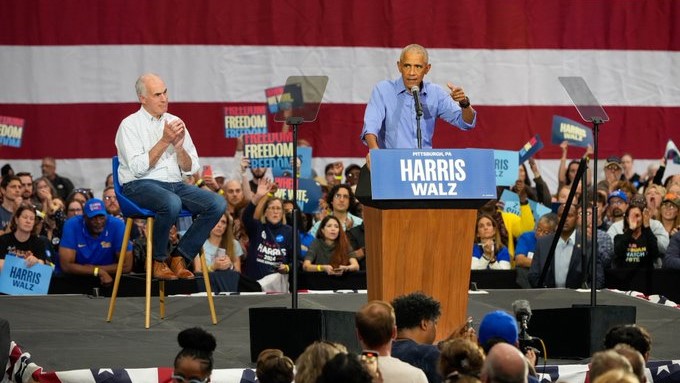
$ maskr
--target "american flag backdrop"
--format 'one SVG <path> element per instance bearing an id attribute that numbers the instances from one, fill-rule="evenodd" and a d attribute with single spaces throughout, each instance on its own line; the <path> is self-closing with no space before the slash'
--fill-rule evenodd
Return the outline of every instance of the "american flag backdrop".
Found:
<path id="1" fill-rule="evenodd" d="M 236 141 L 224 138 L 223 106 L 264 103 L 264 88 L 283 84 L 289 75 L 328 75 L 330 79 L 317 122 L 303 125 L 299 135 L 312 143 L 315 158 L 362 158 L 367 152 L 359 140 L 364 109 L 374 83 L 398 76 L 396 64 L 401 47 L 416 41 L 429 49 L 432 68 L 427 80 L 443 85 L 450 81 L 465 88 L 480 116 L 477 128 L 469 133 L 439 125 L 434 147 L 488 147 L 517 150 L 537 132 L 548 141 L 553 114 L 581 121 L 557 76 L 583 76 L 612 119 L 601 129 L 601 157 L 628 151 L 636 158 L 659 159 L 669 138 L 679 141 L 680 99 L 680 1 L 561 0 L 538 1 L 502 0 L 438 0 L 422 2 L 399 0 L 353 1 L 293 0 L 159 0 L 8 0 L 0 2 L 0 115 L 26 119 L 22 148 L 0 147 L 0 159 L 36 159 L 49 155 L 59 158 L 108 160 L 115 153 L 114 136 L 120 120 L 138 109 L 133 83 L 139 74 L 150 71 L 161 74 L 169 88 L 170 112 L 184 118 L 202 158 L 232 156 Z M 540 159 L 559 159 L 560 148 L 549 144 L 536 156 Z M 279 130 L 270 119 L 272 131 Z"/>

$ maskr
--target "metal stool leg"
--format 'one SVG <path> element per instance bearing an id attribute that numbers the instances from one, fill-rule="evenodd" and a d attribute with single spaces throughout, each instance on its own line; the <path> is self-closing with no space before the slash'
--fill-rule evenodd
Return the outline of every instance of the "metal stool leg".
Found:
<path id="1" fill-rule="evenodd" d="M 120 283 L 127 247 L 133 222 L 132 218 L 127 218 L 126 223 L 123 240 L 117 266 L 112 293 L 110 300 L 109 308 L 107 318 L 107 322 L 111 322 L 115 308 L 115 303 Z"/>
<path id="2" fill-rule="evenodd" d="M 201 268 L 203 272 L 203 276 L 208 300 L 209 307 L 211 315 L 211 318 L 213 325 L 217 325 L 217 320 L 210 281 L 208 268 L 205 259 L 205 254 L 202 248 L 199 256 L 201 264 Z"/>

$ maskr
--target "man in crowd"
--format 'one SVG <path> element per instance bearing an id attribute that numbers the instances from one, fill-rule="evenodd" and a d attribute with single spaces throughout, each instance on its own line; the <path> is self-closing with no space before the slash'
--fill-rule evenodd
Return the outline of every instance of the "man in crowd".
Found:
<path id="1" fill-rule="evenodd" d="M 21 196 L 23 201 L 31 201 L 33 194 L 33 179 L 31 173 L 27 172 L 20 172 L 15 175 L 20 179 L 22 187 L 22 194 Z"/>
<path id="2" fill-rule="evenodd" d="M 14 212 L 22 202 L 22 190 L 23 190 L 21 181 L 19 177 L 13 175 L 9 175 L 2 178 L 0 182 L 0 191 L 2 194 L 2 203 L 0 206 L 0 230 L 5 230 L 9 223 Z"/>
<path id="3" fill-rule="evenodd" d="M 153 274 L 156 279 L 192 278 L 193 274 L 186 267 L 186 262 L 191 262 L 226 209 L 226 201 L 218 194 L 184 183 L 183 179 L 201 170 L 197 152 L 185 123 L 180 118 L 168 113 L 168 102 L 167 87 L 161 78 L 154 74 L 144 74 L 138 78 L 135 87 L 142 108 L 121 122 L 115 141 L 120 161 L 119 175 L 125 195 L 139 205 L 157 213 L 153 229 Z M 170 255 L 170 268 L 166 263 L 168 256 L 166 252 L 170 228 L 176 222 L 182 207 L 191 211 L 196 218 Z"/>
<path id="4" fill-rule="evenodd" d="M 485 360 L 480 377 L 481 383 L 527 383 L 528 379 L 528 367 L 525 358 L 517 348 L 507 343 L 498 343 L 491 348 Z"/>
<path id="5" fill-rule="evenodd" d="M 229 213 L 234 217 L 237 213 L 238 209 L 245 205 L 244 199 L 244 195 L 242 187 L 241 182 L 234 180 L 227 180 L 224 185 L 223 188 L 228 206 Z"/>
<path id="6" fill-rule="evenodd" d="M 427 382 L 427 378 L 423 371 L 409 364 L 391 356 L 392 345 L 397 333 L 396 323 L 394 311 L 392 307 L 389 303 L 375 300 L 365 304 L 357 313 L 355 319 L 357 334 L 360 343 L 365 350 L 371 350 L 379 353 L 379 368 L 384 381 L 400 383 L 402 382 L 421 383 Z"/>
<path id="7" fill-rule="evenodd" d="M 384 80 L 377 84 L 372 93 L 365 112 L 363 130 L 360 137 L 369 149 L 388 148 L 418 148 L 416 129 L 416 111 L 413 91 L 416 91 L 422 105 L 422 115 L 421 127 L 423 148 L 431 148 L 436 118 L 438 117 L 463 130 L 473 129 L 476 123 L 476 112 L 471 106 L 470 101 L 461 87 L 448 83 L 449 93 L 438 85 L 423 80 L 431 68 L 427 50 L 418 44 L 410 44 L 402 50 L 397 66 L 402 77 L 394 80 Z"/>
<path id="8" fill-rule="evenodd" d="M 111 186 L 105 188 L 103 192 L 103 200 L 104 200 L 107 213 L 112 216 L 120 219 L 124 219 L 121 213 L 120 206 L 117 199 L 114 188 Z"/>
<path id="9" fill-rule="evenodd" d="M 558 216 L 554 213 L 548 213 L 540 217 L 536 225 L 536 230 L 523 233 L 518 239 L 515 251 L 515 264 L 517 272 L 517 276 L 516 281 L 519 286 L 523 288 L 531 288 L 528 279 L 528 274 L 534 254 L 537 240 L 549 234 L 554 234 L 559 220 Z"/>
<path id="10" fill-rule="evenodd" d="M 60 268 L 66 274 L 97 276 L 103 286 L 112 283 L 115 274 L 124 235 L 125 225 L 122 220 L 112 218 L 107 214 L 104 201 L 94 198 L 87 201 L 84 206 L 84 214 L 75 216 L 68 220 L 64 225 L 59 251 Z M 123 270 L 123 274 L 132 271 L 132 245 L 127 242 Z"/>
<path id="11" fill-rule="evenodd" d="M 42 175 L 50 180 L 57 192 L 57 196 L 61 198 L 62 201 L 66 201 L 68 196 L 74 188 L 74 186 L 70 179 L 61 176 L 56 173 L 56 160 L 52 157 L 46 157 L 42 159 L 41 167 Z"/>
<path id="12" fill-rule="evenodd" d="M 363 219 L 354 215 L 349 211 L 356 205 L 356 200 L 354 194 L 351 189 L 347 184 L 340 184 L 333 187 L 326 196 L 326 202 L 331 209 L 331 215 L 336 216 L 344 228 L 342 229 L 346 231 L 363 223 Z M 318 230 L 321 221 L 317 221 L 312 227 L 309 232 L 311 235 L 315 236 Z"/>

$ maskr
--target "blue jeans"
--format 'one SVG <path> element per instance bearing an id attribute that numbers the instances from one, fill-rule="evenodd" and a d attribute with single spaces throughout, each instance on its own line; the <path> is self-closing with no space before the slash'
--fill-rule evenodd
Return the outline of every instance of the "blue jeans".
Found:
<path id="1" fill-rule="evenodd" d="M 167 257 L 166 250 L 168 245 L 170 228 L 176 222 L 182 208 L 191 212 L 196 218 L 181 239 L 175 250 L 190 261 L 197 255 L 212 229 L 225 213 L 226 207 L 226 200 L 218 194 L 181 182 L 165 182 L 144 179 L 129 182 L 123 185 L 123 194 L 138 205 L 156 213 L 153 231 L 153 259 L 163 262 Z"/>

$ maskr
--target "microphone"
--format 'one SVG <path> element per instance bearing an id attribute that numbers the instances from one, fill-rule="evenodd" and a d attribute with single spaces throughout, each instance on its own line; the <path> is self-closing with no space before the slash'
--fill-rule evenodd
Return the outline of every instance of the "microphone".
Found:
<path id="1" fill-rule="evenodd" d="M 423 114 L 422 106 L 419 99 L 419 88 L 416 84 L 411 88 L 411 92 L 414 98 L 416 113 L 417 118 L 420 118 Z"/>
<path id="2" fill-rule="evenodd" d="M 520 325 L 520 339 L 527 340 L 532 338 L 527 334 L 528 324 L 530 320 L 532 314 L 529 302 L 526 300 L 515 300 L 512 304 L 513 311 L 515 315 L 516 319 Z"/>

